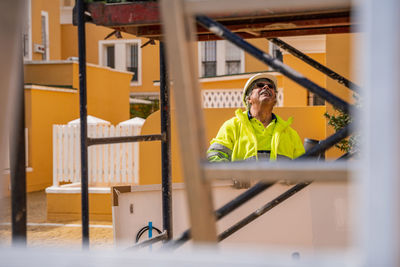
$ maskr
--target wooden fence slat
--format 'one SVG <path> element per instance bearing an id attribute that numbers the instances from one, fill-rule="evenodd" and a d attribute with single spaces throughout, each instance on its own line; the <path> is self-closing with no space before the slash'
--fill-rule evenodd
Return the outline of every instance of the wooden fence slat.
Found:
<path id="1" fill-rule="evenodd" d="M 122 183 L 126 183 L 127 169 L 127 154 L 126 156 L 127 150 L 127 144 L 129 143 L 122 143 L 121 146 L 121 151 L 120 155 L 121 161 L 121 181 Z M 122 126 L 120 126 L 121 136 L 127 136 L 127 128 Z"/>
<path id="2" fill-rule="evenodd" d="M 102 182 L 103 180 L 103 170 L 104 166 L 103 163 L 103 159 L 104 145 L 99 145 L 101 146 L 98 146 L 97 164 L 97 171 L 96 169 L 97 175 L 97 180 L 98 182 Z M 96 127 L 97 137 L 103 137 L 103 125 L 100 125 Z"/>
<path id="3" fill-rule="evenodd" d="M 127 182 L 131 184 L 133 183 L 133 163 L 134 165 L 133 158 L 133 144 L 131 143 L 127 143 Z M 129 125 L 127 126 L 126 127 L 128 137 L 133 135 L 133 128 L 131 125 Z"/>
<path id="4" fill-rule="evenodd" d="M 133 145 L 133 153 L 134 178 L 133 180 L 134 184 L 139 184 L 139 142 L 135 142 Z M 133 135 L 139 135 L 140 133 L 141 127 L 139 126 L 134 126 L 133 129 Z"/>
<path id="5" fill-rule="evenodd" d="M 53 148 L 52 146 L 53 150 L 53 186 L 58 186 L 57 168 L 58 168 L 57 163 L 58 165 L 57 154 L 57 133 L 58 127 L 57 125 L 53 125 L 52 130 L 53 128 L 53 134 L 52 132 L 53 138 L 53 144 L 52 142 Z"/>
<path id="6" fill-rule="evenodd" d="M 74 162 L 74 170 L 75 168 L 73 182 L 79 182 L 81 181 L 80 156 L 80 126 L 74 126 L 74 153 L 75 157 Z"/>
<path id="7" fill-rule="evenodd" d="M 59 134 L 59 141 L 60 139 L 59 146 L 59 152 L 60 170 L 60 174 L 58 180 L 61 181 L 66 181 L 66 177 L 65 172 L 66 172 L 65 161 L 65 155 L 66 151 L 65 146 L 66 146 L 65 141 L 65 132 L 66 126 L 64 125 L 62 125 Z"/>
<path id="8" fill-rule="evenodd" d="M 73 128 L 71 127 L 67 127 L 68 139 L 68 171 L 69 181 L 72 181 L 73 177 L 73 150 L 74 146 L 73 133 Z"/>
<path id="9" fill-rule="evenodd" d="M 115 154 L 115 179 L 114 181 L 118 183 L 122 182 L 121 181 L 121 155 L 120 157 L 121 149 L 121 144 L 115 144 L 116 147 L 114 148 L 116 149 Z M 119 126 L 116 126 L 115 129 L 116 129 L 115 136 L 121 136 L 121 131 Z"/>
<path id="10" fill-rule="evenodd" d="M 116 182 L 115 175 L 115 150 L 116 144 L 111 144 L 110 146 L 109 144 L 110 150 L 110 154 L 109 152 L 110 158 L 109 156 L 110 165 L 109 178 L 108 182 L 110 183 L 114 183 Z M 110 136 L 116 136 L 115 132 L 115 128 L 116 127 L 112 126 L 110 128 Z"/>

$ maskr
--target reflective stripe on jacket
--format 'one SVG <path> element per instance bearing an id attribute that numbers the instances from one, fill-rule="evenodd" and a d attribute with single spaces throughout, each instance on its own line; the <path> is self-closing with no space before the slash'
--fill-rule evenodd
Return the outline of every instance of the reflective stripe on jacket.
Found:
<path id="1" fill-rule="evenodd" d="M 236 116 L 230 119 L 223 124 L 215 138 L 211 141 L 211 145 L 207 153 L 208 161 L 238 161 L 253 158 L 258 158 L 258 149 L 256 136 L 247 115 L 247 111 L 243 111 L 239 108 L 235 113 Z M 271 143 L 270 160 L 276 160 L 278 155 L 287 157 L 291 159 L 297 158 L 305 152 L 303 145 L 299 136 L 295 130 L 290 127 L 290 126 L 294 118 L 289 118 L 288 121 L 285 121 L 277 115 L 276 124 L 273 131 Z"/>

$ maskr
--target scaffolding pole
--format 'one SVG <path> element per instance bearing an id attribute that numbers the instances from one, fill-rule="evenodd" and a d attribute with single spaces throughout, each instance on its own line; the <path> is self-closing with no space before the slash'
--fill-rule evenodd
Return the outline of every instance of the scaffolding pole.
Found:
<path id="1" fill-rule="evenodd" d="M 86 69 L 86 51 L 85 28 L 85 19 L 84 0 L 77 0 L 78 14 L 78 38 L 79 60 L 79 89 L 80 111 L 80 118 L 81 160 L 81 201 L 82 223 L 82 244 L 83 248 L 89 248 L 89 208 L 88 185 L 88 157 L 87 134 L 87 92 Z"/>
<path id="2" fill-rule="evenodd" d="M 170 100 L 169 96 L 170 92 L 170 87 L 167 67 L 164 43 L 161 40 L 159 44 L 160 60 L 160 91 L 161 133 L 164 137 L 161 143 L 162 179 L 162 201 L 163 223 L 163 230 L 166 231 L 166 241 L 170 240 L 173 236 L 172 219 L 172 198 L 171 163 L 170 159 L 171 153 L 170 137 L 171 133 L 170 124 Z"/>
<path id="3" fill-rule="evenodd" d="M 348 88 L 356 92 L 360 92 L 359 86 L 354 83 L 336 72 L 323 65 L 290 45 L 282 40 L 278 38 L 267 38 L 270 42 L 296 57 L 329 77 L 334 80 Z"/>

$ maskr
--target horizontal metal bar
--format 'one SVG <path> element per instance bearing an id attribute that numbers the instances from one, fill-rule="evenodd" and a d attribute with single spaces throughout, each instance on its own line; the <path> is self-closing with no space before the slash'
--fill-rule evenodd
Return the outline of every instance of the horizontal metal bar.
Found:
<path id="1" fill-rule="evenodd" d="M 259 60 L 268 65 L 285 76 L 332 104 L 332 105 L 346 113 L 348 113 L 351 106 L 352 106 L 345 101 L 313 82 L 300 73 L 296 71 L 270 55 L 257 48 L 235 34 L 231 32 L 221 24 L 205 16 L 196 16 L 197 22 L 198 22 L 218 36 L 227 40 L 249 53 Z"/>
<path id="2" fill-rule="evenodd" d="M 281 180 L 298 182 L 308 180 L 325 181 L 347 181 L 349 177 L 349 170 L 350 165 L 346 162 L 319 162 L 308 160 L 295 160 L 297 161 L 271 162 L 246 162 L 246 161 L 226 163 L 203 163 L 204 174 L 207 179 L 232 179 L 248 181 L 250 179 L 258 179 L 267 182 L 273 182 Z"/>
<path id="3" fill-rule="evenodd" d="M 162 233 L 154 237 L 136 244 L 134 246 L 127 248 L 130 249 L 140 249 L 148 246 L 160 241 L 166 240 L 168 236 L 167 233 L 168 232 L 164 230 Z"/>
<path id="4" fill-rule="evenodd" d="M 347 0 L 326 0 L 322 1 L 318 0 L 304 0 L 300 1 L 286 0 L 282 0 L 278 1 L 274 0 L 219 0 L 185 0 L 185 12 L 189 14 L 208 14 L 225 12 L 246 11 L 252 11 L 269 10 L 270 12 L 281 10 L 285 11 L 289 9 L 293 11 L 297 9 L 303 10 L 318 9 L 346 8 L 350 7 L 351 1 Z"/>
<path id="5" fill-rule="evenodd" d="M 273 208 L 289 198 L 301 190 L 308 186 L 312 182 L 301 182 L 288 190 L 263 206 L 241 220 L 223 232 L 218 236 L 218 240 L 221 241 L 225 239 L 248 224 L 264 214 Z"/>
<path id="6" fill-rule="evenodd" d="M 337 82 L 354 91 L 358 92 L 360 91 L 360 87 L 341 75 L 325 66 L 308 56 L 289 44 L 278 38 L 267 38 L 270 42 L 286 51 L 314 68 L 318 70 Z"/>
<path id="7" fill-rule="evenodd" d="M 234 210 L 244 204 L 249 200 L 256 196 L 274 184 L 270 183 L 259 182 L 232 200 L 227 203 L 223 206 L 215 211 L 216 221 L 221 219 Z M 190 233 L 190 229 L 188 229 L 177 239 L 168 244 L 176 248 L 183 244 L 191 238 Z"/>
<path id="8" fill-rule="evenodd" d="M 165 140 L 164 135 L 158 134 L 156 135 L 148 135 L 128 136 L 115 137 L 95 138 L 87 138 L 87 142 L 88 146 L 94 145 L 109 144 L 121 143 L 132 142 L 156 141 L 160 141 Z"/>

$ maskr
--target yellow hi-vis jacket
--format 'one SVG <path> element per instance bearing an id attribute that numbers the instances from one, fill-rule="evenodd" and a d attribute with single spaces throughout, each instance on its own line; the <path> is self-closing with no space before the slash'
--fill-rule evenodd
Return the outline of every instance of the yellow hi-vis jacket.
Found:
<path id="1" fill-rule="evenodd" d="M 207 152 L 208 160 L 212 162 L 219 161 L 236 161 L 259 158 L 258 151 L 256 134 L 246 112 L 239 109 L 235 112 L 236 117 L 234 117 L 225 122 L 220 129 L 216 137 L 211 141 L 211 145 Z M 305 152 L 302 142 L 297 132 L 293 129 L 290 126 L 294 118 L 290 118 L 286 121 L 276 115 L 275 127 L 272 133 L 271 146 L 271 150 L 269 156 L 270 161 L 281 157 L 293 159 L 298 157 Z"/>

